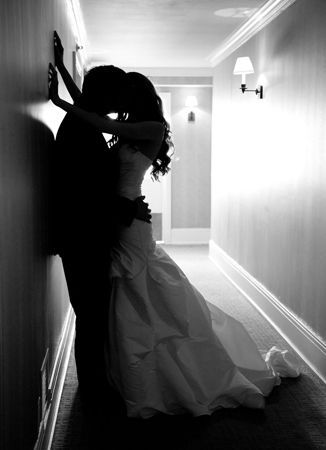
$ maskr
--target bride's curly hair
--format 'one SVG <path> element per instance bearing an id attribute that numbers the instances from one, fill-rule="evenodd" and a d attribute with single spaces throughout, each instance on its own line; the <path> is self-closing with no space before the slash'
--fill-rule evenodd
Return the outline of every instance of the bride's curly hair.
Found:
<path id="1" fill-rule="evenodd" d="M 164 119 L 162 101 L 156 91 L 154 86 L 147 77 L 137 72 L 130 72 L 126 74 L 125 80 L 127 87 L 125 94 L 125 99 L 127 114 L 119 114 L 117 120 L 133 122 L 148 121 L 156 121 L 164 124 L 164 134 L 161 146 L 157 155 L 152 164 L 151 176 L 157 181 L 160 175 L 165 175 L 170 169 L 169 165 L 171 161 L 171 157 L 170 150 L 174 148 L 171 138 L 171 133 L 169 123 Z"/>

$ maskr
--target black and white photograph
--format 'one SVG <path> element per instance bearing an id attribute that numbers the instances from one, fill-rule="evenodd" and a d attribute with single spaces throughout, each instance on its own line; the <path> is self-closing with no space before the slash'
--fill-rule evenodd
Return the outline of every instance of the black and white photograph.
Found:
<path id="1" fill-rule="evenodd" d="M 326 450 L 326 0 L 0 0 L 0 449 L 8 450 Z"/>

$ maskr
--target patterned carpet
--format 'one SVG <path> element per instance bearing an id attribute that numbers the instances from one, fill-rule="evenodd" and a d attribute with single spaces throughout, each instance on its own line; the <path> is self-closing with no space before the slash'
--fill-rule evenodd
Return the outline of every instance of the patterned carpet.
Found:
<path id="1" fill-rule="evenodd" d="M 53 450 L 65 449 L 70 450 L 91 448 L 92 449 L 105 448 L 109 450 L 131 449 L 152 450 L 283 450 L 299 450 L 326 449 L 326 385 L 301 361 L 302 375 L 297 379 L 285 379 L 280 386 L 276 387 L 267 399 L 265 411 L 259 411 L 240 408 L 229 410 L 219 410 L 210 417 L 194 418 L 184 416 L 174 417 L 159 416 L 148 420 L 123 419 L 105 424 L 103 446 L 92 442 L 88 445 L 82 430 L 82 418 L 74 360 L 72 351 L 52 445 Z M 291 349 L 286 342 L 218 270 L 208 258 L 208 248 L 204 246 L 171 246 L 164 247 L 175 260 L 193 283 L 209 302 L 216 305 L 243 323 L 261 350 L 266 350 L 275 345 L 285 349 Z"/>

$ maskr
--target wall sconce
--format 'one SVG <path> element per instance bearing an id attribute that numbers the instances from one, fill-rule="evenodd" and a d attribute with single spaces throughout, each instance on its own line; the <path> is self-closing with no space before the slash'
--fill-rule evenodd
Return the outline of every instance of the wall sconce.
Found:
<path id="1" fill-rule="evenodd" d="M 188 120 L 190 122 L 194 122 L 195 120 L 195 114 L 193 110 L 192 109 L 198 106 L 198 102 L 196 96 L 189 96 L 186 98 L 185 105 L 188 109 L 189 107 Z"/>
<path id="2" fill-rule="evenodd" d="M 261 100 L 263 97 L 263 86 L 258 86 L 255 90 L 247 89 L 246 84 L 245 78 L 247 74 L 255 73 L 254 72 L 254 71 L 252 63 L 249 57 L 238 57 L 236 61 L 236 62 L 233 73 L 235 75 L 241 75 L 242 77 L 241 86 L 240 90 L 241 89 L 243 93 L 248 92 L 255 92 L 257 96 L 258 93 Z"/>

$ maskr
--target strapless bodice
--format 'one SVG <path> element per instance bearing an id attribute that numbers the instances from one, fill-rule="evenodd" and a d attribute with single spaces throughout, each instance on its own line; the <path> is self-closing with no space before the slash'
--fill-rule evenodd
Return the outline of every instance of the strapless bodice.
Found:
<path id="1" fill-rule="evenodd" d="M 146 172 L 153 162 L 142 153 L 129 145 L 125 144 L 118 150 L 118 156 L 120 164 L 119 172 L 118 193 L 119 195 L 133 200 L 141 195 L 141 186 Z"/>

